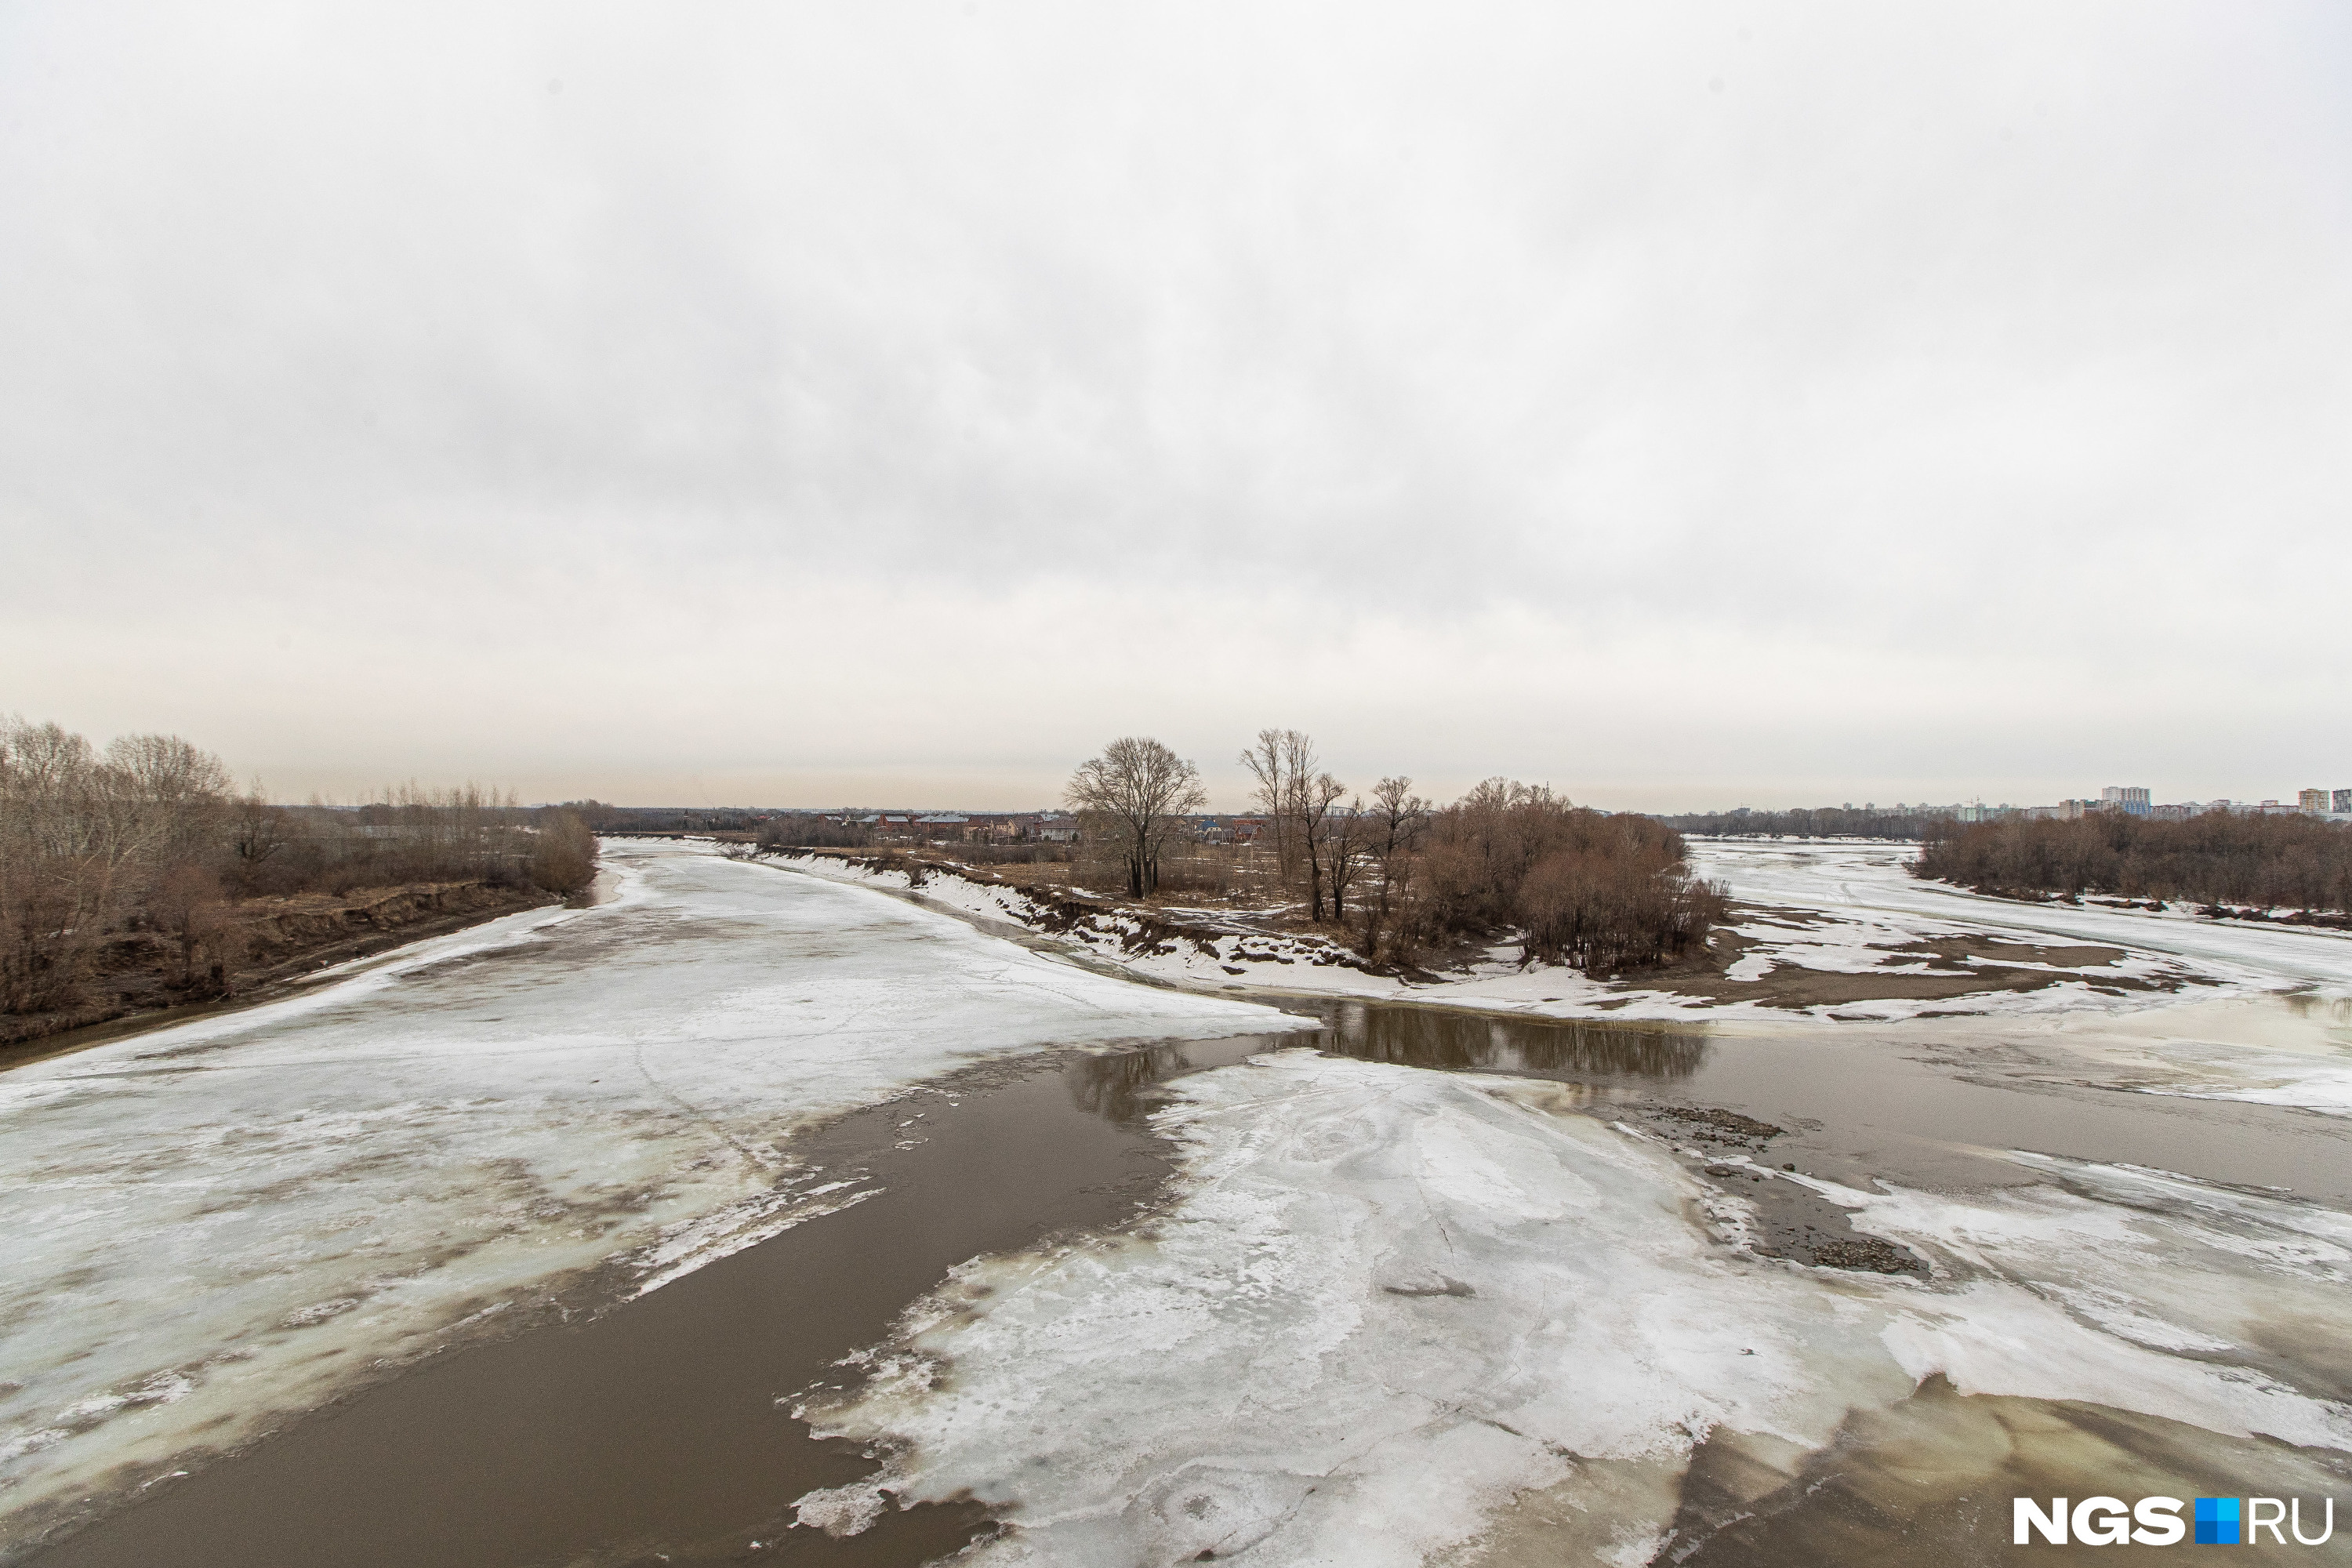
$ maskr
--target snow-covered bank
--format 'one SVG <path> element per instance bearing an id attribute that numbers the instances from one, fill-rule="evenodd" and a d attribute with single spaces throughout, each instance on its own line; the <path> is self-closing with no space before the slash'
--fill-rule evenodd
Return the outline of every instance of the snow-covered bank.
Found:
<path id="1" fill-rule="evenodd" d="M 1808 899 L 1782 899 L 1751 885 L 1747 858 L 1704 840 L 1693 848 L 1700 875 L 1730 880 L 1735 900 L 1780 908 L 1751 910 L 1727 930 L 1742 950 L 1719 984 L 1706 993 L 1635 975 L 1601 983 L 1563 965 L 1522 963 L 1516 944 L 1498 945 L 1467 968 L 1414 981 L 1366 970 L 1351 952 L 1320 934 L 1272 931 L 1226 910 L 1167 909 L 1181 934 L 1159 933 L 1129 912 L 1108 908 L 1076 922 L 1050 898 L 935 868 L 914 891 L 944 908 L 1043 931 L 1136 974 L 1200 989 L 1404 1000 L 1554 1016 L 1649 1020 L 1812 1017 L 1884 1021 L 1956 1011 L 2015 1015 L 2125 1011 L 2158 1002 L 2176 988 L 2213 979 L 2194 956 L 2113 936 L 2101 941 L 2127 951 L 2090 955 L 2061 969 L 2044 961 L 2035 944 L 2080 944 L 2077 933 L 2016 921 L 2017 906 L 1960 893 L 1936 916 L 1905 908 L 1900 895 L 1914 884 L 1901 868 L 1908 849 L 1885 846 L 1803 845 L 1844 873 L 1837 884 L 1804 883 Z M 1770 997 L 1762 982 L 1778 972 L 1873 977 L 1921 994 L 1805 1003 Z M 778 864 L 826 879 L 909 891 L 907 870 L 829 855 L 801 855 Z M 2010 984 L 2022 971 L 2049 978 L 2032 990 Z M 2231 970 L 2232 981 L 2250 990 L 2262 987 L 2256 974 Z M 1969 920 L 1960 900 L 1987 907 L 1993 919 Z M 1935 950 L 1958 945 L 1983 950 L 1964 955 Z"/>
<path id="2" fill-rule="evenodd" d="M 1249 932 L 1154 938 L 1136 919 L 1111 910 L 1079 923 L 1024 891 L 934 870 L 917 891 L 919 898 L 981 918 L 1044 931 L 1122 970 L 1199 991 L 1390 999 L 1549 1018 L 1691 1023 L 1777 1031 L 1796 1025 L 1905 1025 L 1908 1038 L 1947 1037 L 1974 1049 L 2007 1037 L 2046 1041 L 2081 1067 L 2119 1066 L 2119 1081 L 2147 1091 L 2241 1100 L 2352 1116 L 2352 935 L 2303 928 L 2215 922 L 2182 914 L 2009 902 L 1910 878 L 1910 846 L 1855 841 L 1693 840 L 1695 868 L 1728 886 L 1741 915 L 1727 930 L 1741 953 L 1712 984 L 1676 991 L 1638 976 L 1601 984 L 1562 966 L 1517 964 L 1515 948 L 1497 948 L 1468 970 L 1419 984 L 1364 972 L 1319 938 Z M 1810 977 L 1861 976 L 1882 994 L 1801 1006 L 1759 999 L 1769 985 L 1793 971 Z M 818 855 L 781 863 L 801 874 L 906 892 L 907 873 Z M 1210 926 L 1228 913 L 1170 910 L 1171 916 Z M 2015 989 L 2018 979 L 2047 979 L 2035 989 Z"/>
<path id="3" fill-rule="evenodd" d="M 1968 1200 L 1818 1187 L 1937 1261 L 1933 1282 L 1813 1270 L 1756 1258 L 1707 1235 L 1694 1212 L 1737 1234 L 1739 1184 L 1703 1184 L 1655 1141 L 1552 1110 L 1559 1087 L 1283 1053 L 1181 1081 L 1164 1121 L 1188 1149 L 1179 1203 L 1145 1233 L 976 1266 L 911 1313 L 902 1337 L 869 1360 L 870 1384 L 847 1404 L 807 1411 L 820 1429 L 898 1447 L 882 1477 L 804 1499 L 804 1523 L 854 1531 L 888 1502 L 977 1496 L 1017 1527 L 977 1554 L 996 1563 L 1169 1563 L 1251 1551 L 1251 1562 L 1413 1565 L 1478 1538 L 1514 1497 L 1544 1489 L 1585 1534 L 1547 1539 L 1545 1561 L 1650 1562 L 1675 1512 L 1681 1466 L 1709 1433 L 1757 1434 L 1782 1466 L 1827 1442 L 1851 1410 L 1884 1407 L 1940 1373 L 1964 1392 L 2085 1400 L 2236 1435 L 2352 1450 L 2352 1415 L 2329 1389 L 2296 1386 L 2275 1365 L 2282 1321 L 2324 1330 L 2352 1269 L 2352 1233 L 2336 1212 L 2143 1173 L 2042 1162 L 2047 1184 Z"/>
<path id="4" fill-rule="evenodd" d="M 2159 913 L 2096 904 L 2029 903 L 1986 897 L 1950 885 L 1916 879 L 1905 870 L 1916 850 L 1906 845 L 1847 841 L 1734 839 L 1694 839 L 1690 845 L 1694 867 L 1701 875 L 1727 882 L 1735 900 L 1845 917 L 1864 916 L 1895 930 L 1936 931 L 1949 926 L 2049 940 L 2109 944 L 2183 961 L 2231 986 L 2255 991 L 2315 987 L 2336 995 L 2352 995 L 2352 932 L 2209 920 L 2178 908 Z"/>
<path id="5" fill-rule="evenodd" d="M 220 1448 L 446 1340 L 465 1319 L 541 1300 L 555 1278 L 609 1265 L 616 1291 L 640 1290 L 861 1194 L 792 1163 L 790 1132 L 958 1067 L 1055 1045 L 1280 1030 L 1302 1022 L 1241 1002 L 1128 985 L 980 935 L 961 921 L 873 896 L 727 863 L 699 845 L 635 841 L 607 847 L 625 882 L 617 900 L 591 910 L 531 911 L 353 967 L 346 980 L 282 1002 L 154 1032 L 0 1074 L 0 1223 L 7 1265 L 0 1285 L 0 1498 L 14 1538 L 120 1467 L 156 1467 L 196 1445 Z"/>
<path id="6" fill-rule="evenodd" d="M 1080 906 L 1050 891 L 1035 893 L 940 868 L 929 868 L 919 883 L 901 866 L 859 857 L 796 853 L 770 863 L 822 879 L 919 896 L 923 900 L 974 917 L 1052 933 L 1073 947 L 1145 977 L 1234 992 L 1251 988 L 1233 977 L 1255 984 L 1297 993 L 1393 997 L 1428 989 L 1365 971 L 1353 952 L 1318 933 L 1269 930 L 1224 910 L 1169 908 L 1162 911 L 1169 921 L 1182 922 L 1183 935 L 1161 934 L 1127 910 L 1088 903 L 1085 915 L 1072 918 Z"/>
<path id="7" fill-rule="evenodd" d="M 1832 925 L 1919 933 L 1920 939 L 1960 928 L 2042 942 L 2089 942 L 2123 949 L 2131 956 L 2116 967 L 2199 978 L 2176 993 L 2101 995 L 2074 984 L 1969 1007 L 1988 1016 L 1980 1024 L 1955 1018 L 1936 1027 L 1957 1040 L 1987 1041 L 1986 1026 L 1998 1026 L 2005 1041 L 2046 1042 L 2093 1066 L 2155 1075 L 2133 1086 L 2147 1091 L 2291 1106 L 2336 1116 L 2352 1115 L 2352 934 L 2306 927 L 2209 920 L 2188 911 L 2013 902 L 1909 877 L 1905 868 L 1914 853 L 1907 846 L 1794 840 L 1697 840 L 1691 849 L 1704 874 L 1727 881 L 1736 899 L 1812 914 Z"/>

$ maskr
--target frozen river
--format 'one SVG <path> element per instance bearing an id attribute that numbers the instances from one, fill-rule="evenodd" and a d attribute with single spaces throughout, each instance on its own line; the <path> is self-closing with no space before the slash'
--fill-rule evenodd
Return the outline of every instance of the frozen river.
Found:
<path id="1" fill-rule="evenodd" d="M 983 1562 L 1139 1564 L 1238 1556 L 1266 1563 L 1972 1563 L 2003 1558 L 2011 1490 L 2351 1497 L 2351 1124 L 2326 1100 L 2346 1059 L 2344 938 L 1984 901 L 1909 882 L 1889 852 L 1853 846 L 1705 848 L 1739 898 L 1878 925 L 1968 923 L 2119 945 L 2209 972 L 2202 990 L 1966 1018 L 1654 1024 L 1492 1018 L 1328 1001 L 1315 1017 L 1101 976 L 886 895 L 667 844 L 618 844 L 619 897 L 593 910 L 527 915 L 422 946 L 299 998 L 96 1048 L 0 1077 L 9 1269 L 0 1301 L 0 1512 L 13 1552 L 160 1478 L 154 1495 L 37 1555 L 61 1564 L 152 1562 L 158 1542 L 276 1526 L 286 1500 L 373 1524 L 332 1554 L 346 1562 L 925 1561 L 992 1517 Z M 583 1468 L 636 1409 L 689 1454 L 665 1513 L 583 1491 L 556 1509 L 520 1495 Z M 765 1354 L 861 1288 L 874 1301 L 830 1380 Z M 1834 1236 L 1895 1250 L 1896 1273 L 1803 1265 Z M 310 1561 L 302 1536 L 214 1543 L 201 1562 Z M 842 1446 L 831 1469 L 789 1456 L 776 1401 Z M 326 1425 L 299 1423 L 225 1463 L 197 1462 L 324 1402 L 373 1387 Z M 566 1422 L 585 1432 L 533 1481 L 515 1453 Z M 946 1219 L 1000 1182 L 1028 1218 Z M 568 1415 L 496 1416 L 561 1384 Z M 685 1342 L 707 1351 L 695 1373 L 646 1370 Z M 751 1449 L 738 1490 L 692 1490 Z M 1139 1171 L 1159 1198 L 1129 1224 Z"/>
<path id="2" fill-rule="evenodd" d="M 1700 874 L 1727 882 L 1736 899 L 1841 915 L 1873 914 L 1915 918 L 1927 930 L 1943 925 L 2119 945 L 2188 960 L 2220 978 L 2255 987 L 2312 987 L 2336 997 L 2352 996 L 2352 935 L 2330 931 L 2201 920 L 2179 910 L 2161 915 L 2095 905 L 2033 904 L 1979 897 L 1942 883 L 1915 879 L 1903 872 L 1915 852 L 1907 846 L 1845 841 L 1698 839 L 1692 846 L 1694 865 Z"/>
<path id="3" fill-rule="evenodd" d="M 862 1194 L 795 1170 L 793 1131 L 958 1068 L 1063 1043 L 1223 1036 L 1286 1022 L 1260 1007 L 1131 985 L 1055 963 L 942 915 L 663 842 L 611 845 L 619 896 L 589 910 L 530 912 L 412 948 L 299 998 L 161 1030 L 0 1076 L 0 1505 L 17 1541 L 80 1498 L 178 1468 L 189 1447 L 222 1448 L 465 1333 L 478 1321 L 576 1290 L 585 1304 L 640 1291 Z"/>

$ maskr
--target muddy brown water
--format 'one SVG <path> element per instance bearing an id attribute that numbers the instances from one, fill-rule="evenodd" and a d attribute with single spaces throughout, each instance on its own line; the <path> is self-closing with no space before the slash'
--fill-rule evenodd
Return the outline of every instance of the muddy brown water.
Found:
<path id="1" fill-rule="evenodd" d="M 848 1445 L 814 1442 L 787 1411 L 791 1394 L 839 1374 L 840 1357 L 885 1338 L 896 1315 L 967 1258 L 1120 1225 L 1150 1204 L 1170 1173 L 1169 1148 L 1144 1122 L 1160 1084 L 1266 1049 L 1302 1046 L 1412 1067 L 1542 1077 L 1588 1086 L 1596 1113 L 1636 1119 L 1682 1105 L 1725 1108 L 1787 1130 L 1769 1142 L 1772 1159 L 1860 1185 L 1875 1176 L 1926 1184 L 2021 1181 L 2024 1174 L 1969 1145 L 2153 1164 L 2214 1180 L 2347 1196 L 2352 1148 L 2342 1122 L 2285 1110 L 2005 1079 L 1866 1032 L 1731 1039 L 1692 1029 L 1606 1022 L 1548 1022 L 1399 1005 L 1299 999 L 1283 1005 L 1321 1018 L 1320 1031 L 1168 1044 L 1108 1054 L 1062 1053 L 961 1075 L 803 1137 L 798 1152 L 831 1171 L 866 1173 L 884 1191 L 587 1320 L 454 1351 L 132 1500 L 22 1560 L 39 1568 L 292 1568 L 330 1562 L 359 1568 L 507 1568 L 733 1562 L 915 1565 L 950 1553 L 992 1526 L 975 1505 L 890 1511 L 864 1534 L 840 1541 L 789 1525 L 794 1498 L 869 1474 L 874 1465 Z M 1870 1524 L 1886 1512 L 1859 1433 L 1841 1458 L 1851 1484 L 1827 1488 L 1809 1473 L 1783 1501 L 1762 1486 L 1730 1487 L 1734 1459 L 1704 1448 L 1686 1489 L 1685 1535 L 1713 1535 L 1703 1561 L 1869 1561 L 1906 1531 Z M 1945 1405 L 1987 1419 L 1990 1406 L 1927 1392 L 1912 1424 L 1955 1431 Z M 1983 1541 L 1970 1527 L 1979 1488 L 1947 1496 L 1937 1520 Z M 2080 1427 L 2027 1400 L 2005 1405 L 2012 1426 Z"/>
<path id="2" fill-rule="evenodd" d="M 1111 1056 L 1065 1054 L 963 1074 L 805 1137 L 795 1150 L 829 1172 L 867 1172 L 885 1190 L 588 1320 L 453 1351 L 131 1501 L 22 1561 L 46 1568 L 285 1568 L 696 1563 L 918 1563 L 956 1550 L 988 1524 L 977 1508 L 929 1508 L 888 1514 L 865 1534 L 839 1542 L 790 1525 L 793 1499 L 872 1471 L 852 1447 L 814 1442 L 779 1401 L 826 1377 L 839 1357 L 882 1338 L 897 1313 L 971 1256 L 1032 1248 L 1060 1234 L 1100 1230 L 1128 1220 L 1158 1192 L 1169 1170 L 1167 1146 L 1140 1124 L 1140 1086 L 1289 1043 L 1290 1037 L 1244 1037 Z"/>
<path id="3" fill-rule="evenodd" d="M 1668 1024 L 1541 1020 L 1360 1000 L 1297 999 L 1282 1005 L 1323 1018 L 1322 1048 L 1361 1058 L 1425 1068 L 1537 1077 L 1590 1086 L 1600 1109 L 1660 1104 L 1727 1108 L 1788 1130 L 1770 1143 L 1775 1162 L 1791 1160 L 1805 1173 L 1866 1189 L 1874 1178 L 1939 1187 L 2016 1184 L 2047 1179 L 1996 1157 L 2007 1150 L 2154 1167 L 2226 1184 L 2284 1190 L 2330 1202 L 2352 1202 L 2352 1121 L 2281 1106 L 2159 1095 L 2061 1080 L 2067 1064 L 2020 1046 L 1848 1024 L 1733 1035 Z"/>

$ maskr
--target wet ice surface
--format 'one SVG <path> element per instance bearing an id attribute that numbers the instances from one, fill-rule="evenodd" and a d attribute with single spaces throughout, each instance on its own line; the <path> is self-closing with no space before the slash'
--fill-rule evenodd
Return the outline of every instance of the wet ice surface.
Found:
<path id="1" fill-rule="evenodd" d="M 533 911 L 411 948 L 310 994 L 39 1062 L 0 1077 L 0 1510 L 17 1536 L 122 1466 L 159 1468 L 194 1444 L 220 1448 L 446 1341 L 469 1320 L 543 1300 L 552 1282 L 602 1267 L 606 1295 L 640 1291 L 803 1219 L 856 1203 L 859 1186 L 792 1163 L 792 1131 L 953 1068 L 1053 1043 L 1223 1036 L 1289 1023 L 1260 1007 L 1139 987 L 1073 969 L 895 900 L 722 861 L 697 846 L 623 843 L 606 852 L 625 873 L 623 897 L 593 910 Z"/>
<path id="2" fill-rule="evenodd" d="M 1667 1545 L 1681 1468 L 1699 1439 L 1742 1433 L 1790 1455 L 1821 1447 L 1853 1411 L 1888 1407 L 1939 1373 L 1962 1392 L 2090 1401 L 2234 1436 L 2352 1450 L 2342 1366 L 2329 1370 L 2352 1267 L 2352 1226 L 2336 1210 L 2133 1170 L 2042 1159 L 2040 1184 L 1968 1197 L 1808 1184 L 1936 1262 L 1933 1280 L 1807 1269 L 1743 1252 L 1740 1184 L 1703 1184 L 1657 1140 L 1563 1110 L 1573 1098 L 1559 1085 L 1409 1068 L 1290 1051 L 1180 1081 L 1162 1121 L 1187 1149 L 1179 1200 L 1146 1231 L 1032 1257 L 978 1261 L 916 1310 L 849 1403 L 807 1410 L 816 1426 L 897 1454 L 876 1483 L 810 1495 L 802 1516 L 810 1527 L 853 1531 L 887 1502 L 975 1495 L 1015 1527 L 980 1554 L 992 1561 L 1142 1565 L 1249 1551 L 1251 1562 L 1412 1564 L 1476 1542 L 1515 1496 L 1545 1490 L 1584 1522 L 1545 1560 L 1643 1563 Z"/>
<path id="3" fill-rule="evenodd" d="M 1705 876 L 1727 880 L 1736 898 L 1807 911 L 1852 932 L 1917 931 L 1924 938 L 1962 929 L 2022 940 L 2095 942 L 2130 951 L 2116 969 L 2151 976 L 2194 976 L 2179 993 L 2104 994 L 2083 982 L 2069 982 L 2020 996 L 1969 997 L 1965 1010 L 1982 1015 L 2001 1039 L 2050 1043 L 2114 1069 L 2137 1068 L 2142 1090 L 2300 1108 L 2335 1116 L 2352 1116 L 2352 932 L 2204 920 L 2177 910 L 2165 913 L 1993 900 L 1906 875 L 1910 847 L 1820 841 L 1699 840 L 1693 843 L 1693 862 Z M 1893 1021 L 1949 1004 L 1889 1003 L 1839 1007 L 1840 1016 L 1877 1012 Z M 1984 1028 L 1954 1020 L 1943 1030 L 1957 1040 L 1995 1038 Z"/>
<path id="4" fill-rule="evenodd" d="M 2031 903 L 1986 898 L 1945 884 L 1918 880 L 1905 871 L 1916 850 L 1908 845 L 1835 841 L 1696 839 L 1690 842 L 1693 868 L 1701 876 L 1727 882 L 1734 899 L 1843 916 L 1862 931 L 1876 927 L 1936 935 L 1948 929 L 2116 945 L 2183 961 L 2226 984 L 2260 991 L 2314 986 L 2330 994 L 2352 995 L 2352 935 L 2327 931 L 2207 921 L 2180 911 L 2160 914 L 2098 907 Z"/>
<path id="5" fill-rule="evenodd" d="M 1990 988 L 1952 995 L 1896 996 L 1791 1008 L 1740 999 L 1736 983 L 1719 998 L 1592 981 L 1564 966 L 1519 964 L 1516 946 L 1500 945 L 1465 976 L 1413 984 L 1332 964 L 1243 963 L 1234 938 L 1204 953 L 1183 942 L 1166 952 L 1126 952 L 1108 937 L 1090 947 L 1095 957 L 1130 972 L 1201 989 L 1400 1000 L 1539 1017 L 1764 1027 L 1904 1025 L 1963 1042 L 2001 1038 L 1960 1018 L 2131 1068 L 2142 1090 L 2274 1104 L 2352 1117 L 2352 933 L 2205 921 L 2189 915 L 1994 900 L 1908 876 L 1912 845 L 1837 840 L 1692 839 L 1692 866 L 1749 907 L 1734 929 L 1752 944 L 1727 972 L 1731 981 L 1757 980 L 1783 968 L 1890 977 L 1987 973 Z M 985 921 L 1018 925 L 1026 900 L 1018 891 L 936 874 L 918 896 Z M 906 891 L 907 877 L 818 857 L 786 862 L 793 873 Z M 2035 951 L 2088 944 L 2119 951 L 2119 956 L 2076 970 L 2039 961 Z M 2065 977 L 2036 990 L 1999 989 L 1990 976 L 2057 967 Z M 1906 952 L 1956 938 L 1993 953 L 1923 961 Z M 1245 969 L 1248 987 L 1228 982 L 1229 968 Z M 2302 1011 L 2289 1019 L 2282 995 Z"/>

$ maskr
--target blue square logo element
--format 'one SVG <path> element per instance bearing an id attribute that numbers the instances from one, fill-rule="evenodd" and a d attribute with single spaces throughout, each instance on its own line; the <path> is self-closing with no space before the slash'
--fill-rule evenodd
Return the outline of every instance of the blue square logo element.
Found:
<path id="1" fill-rule="evenodd" d="M 2241 1500 L 2235 1498 L 2199 1498 L 2194 1500 L 2194 1542 L 2200 1544 L 2241 1544 Z"/>

